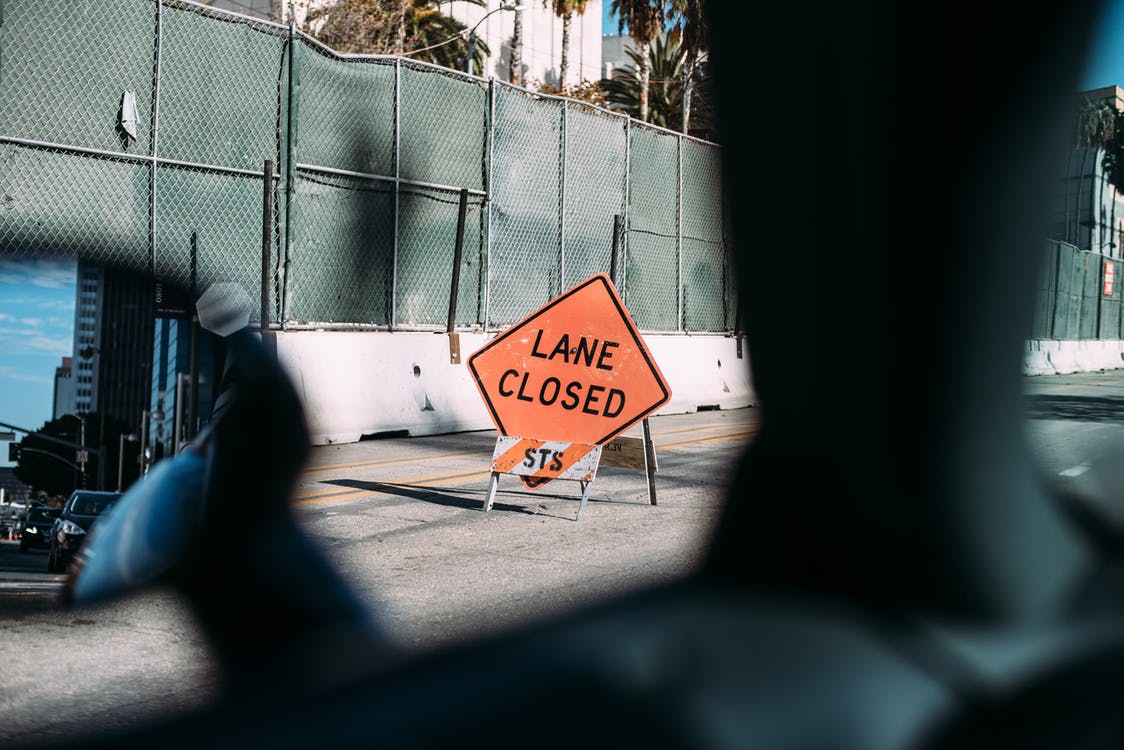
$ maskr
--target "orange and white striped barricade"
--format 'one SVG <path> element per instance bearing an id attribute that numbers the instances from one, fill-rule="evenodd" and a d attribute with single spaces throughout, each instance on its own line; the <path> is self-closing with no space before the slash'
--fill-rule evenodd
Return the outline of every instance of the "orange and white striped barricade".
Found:
<path id="1" fill-rule="evenodd" d="M 501 435 L 497 440 L 491 463 L 491 476 L 483 511 L 490 511 L 498 488 L 499 474 L 509 474 L 542 481 L 561 479 L 577 481 L 581 484 L 582 496 L 575 521 L 580 521 L 588 499 L 589 489 L 599 465 L 602 449 L 602 445 L 545 440 Z"/>

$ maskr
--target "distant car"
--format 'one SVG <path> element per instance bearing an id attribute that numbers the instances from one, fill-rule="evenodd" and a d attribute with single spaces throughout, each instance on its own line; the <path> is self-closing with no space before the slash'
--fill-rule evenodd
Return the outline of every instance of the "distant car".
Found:
<path id="1" fill-rule="evenodd" d="M 44 506 L 37 506 L 29 509 L 22 520 L 22 529 L 20 533 L 20 553 L 27 552 L 30 547 L 47 547 L 53 523 L 57 519 L 61 512 L 59 508 Z"/>
<path id="2" fill-rule="evenodd" d="M 122 495 L 122 493 L 86 490 L 76 490 L 70 495 L 58 517 L 54 520 L 50 533 L 47 566 L 49 572 L 63 572 L 78 552 L 98 517 L 110 509 Z"/>

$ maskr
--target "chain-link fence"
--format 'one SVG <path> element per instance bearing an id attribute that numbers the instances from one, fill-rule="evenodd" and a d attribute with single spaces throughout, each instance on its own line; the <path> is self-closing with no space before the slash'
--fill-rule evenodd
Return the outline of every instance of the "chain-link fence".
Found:
<path id="1" fill-rule="evenodd" d="M 1121 285 L 1124 281 L 1124 261 L 1095 252 L 1085 251 L 1065 242 L 1047 241 L 1045 250 L 1046 256 L 1039 282 L 1031 339 L 1080 340 L 1117 339 L 1124 338 L 1124 306 Z"/>
<path id="2" fill-rule="evenodd" d="M 262 282 L 263 234 L 270 238 L 268 316 L 273 327 L 429 329 L 445 327 L 454 295 L 456 327 L 489 330 L 506 327 L 593 273 L 617 270 L 615 280 L 641 329 L 652 331 L 728 332 L 736 327 L 731 266 L 724 237 L 718 147 L 583 104 L 403 58 L 338 54 L 290 27 L 219 11 L 188 0 L 1 0 L 0 16 L 0 250 L 9 254 L 78 254 L 152 272 L 156 278 L 181 284 L 235 281 L 257 300 Z M 453 272 L 461 193 L 467 197 L 459 275 Z M 263 191 L 271 193 L 273 212 L 263 221 Z M 626 230 L 613 240 L 617 216 Z"/>

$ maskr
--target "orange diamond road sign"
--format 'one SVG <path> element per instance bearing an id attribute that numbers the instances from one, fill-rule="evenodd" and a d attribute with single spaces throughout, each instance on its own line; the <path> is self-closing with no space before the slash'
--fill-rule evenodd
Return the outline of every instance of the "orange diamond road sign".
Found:
<path id="1" fill-rule="evenodd" d="M 670 397 L 670 388 L 640 336 L 607 274 L 597 274 L 562 294 L 476 351 L 467 363 L 500 435 L 589 444 L 604 444 L 666 403 Z"/>

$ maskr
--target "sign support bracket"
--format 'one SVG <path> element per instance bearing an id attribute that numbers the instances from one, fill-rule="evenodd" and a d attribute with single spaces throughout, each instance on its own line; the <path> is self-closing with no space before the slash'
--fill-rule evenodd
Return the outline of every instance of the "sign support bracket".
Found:
<path id="1" fill-rule="evenodd" d="M 500 473 L 493 471 L 491 474 L 483 508 L 483 512 L 488 513 L 493 506 L 498 487 Z M 592 481 L 575 480 L 580 482 L 582 490 L 582 495 L 580 501 L 578 510 L 575 518 L 575 522 L 580 522 L 588 501 Z"/>

